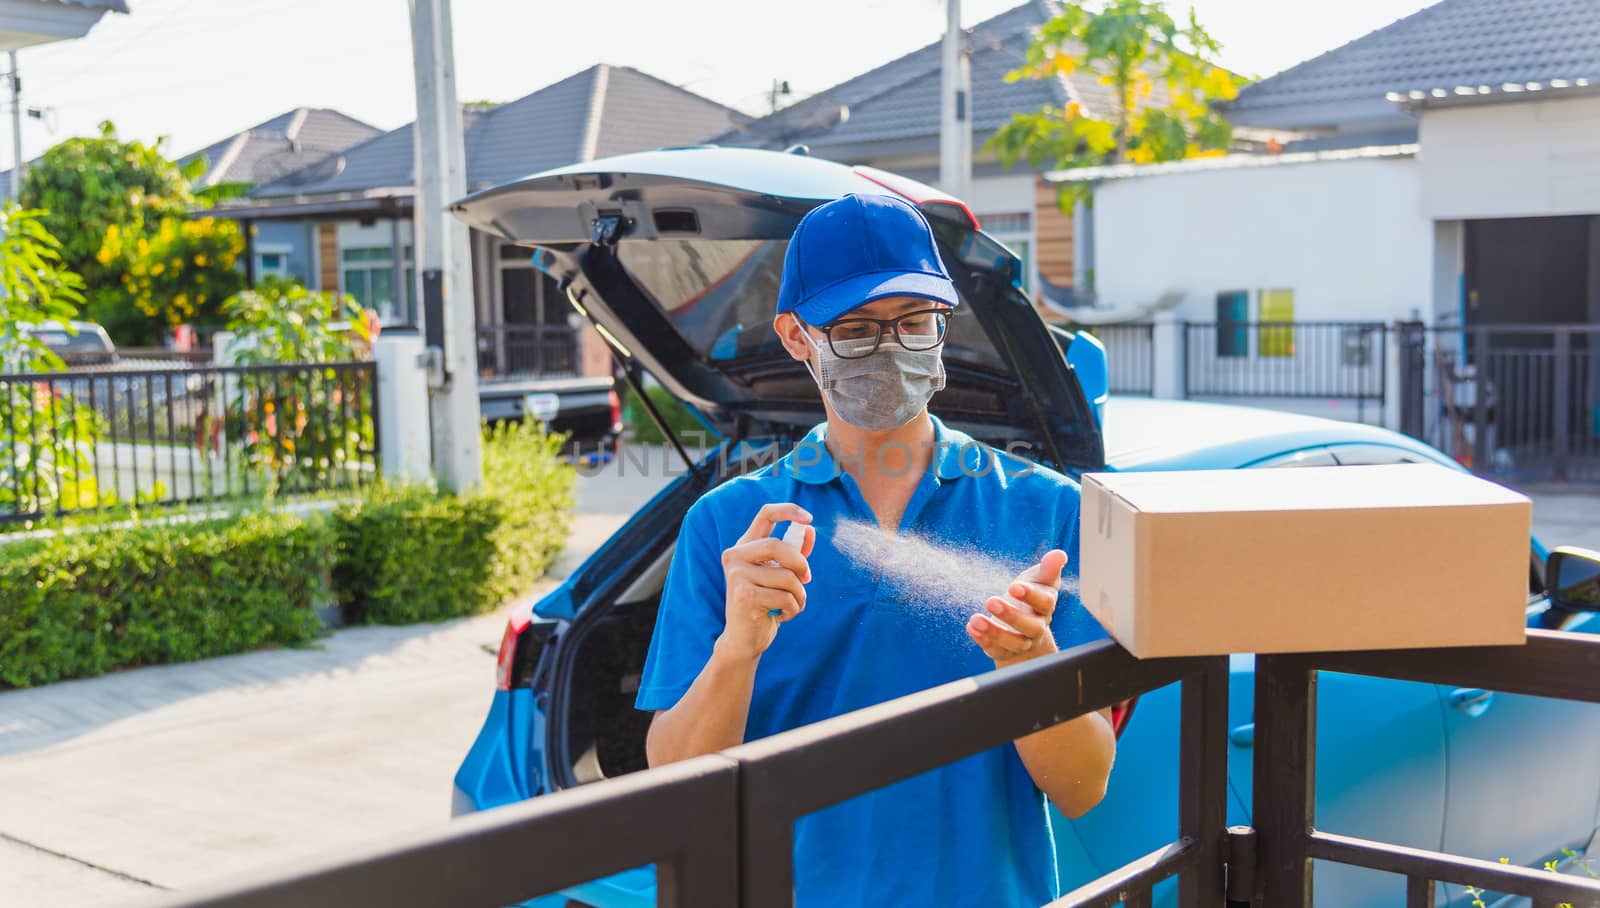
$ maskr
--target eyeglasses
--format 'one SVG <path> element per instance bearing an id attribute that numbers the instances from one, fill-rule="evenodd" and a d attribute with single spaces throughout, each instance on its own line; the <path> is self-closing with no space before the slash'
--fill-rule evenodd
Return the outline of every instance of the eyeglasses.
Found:
<path id="1" fill-rule="evenodd" d="M 932 349 L 944 343 L 950 309 L 932 308 L 905 313 L 892 319 L 877 319 L 862 317 L 841 318 L 827 325 L 814 326 L 824 333 L 834 354 L 842 359 L 864 358 L 877 351 L 886 332 L 891 332 L 896 342 L 906 350 L 923 351 Z"/>

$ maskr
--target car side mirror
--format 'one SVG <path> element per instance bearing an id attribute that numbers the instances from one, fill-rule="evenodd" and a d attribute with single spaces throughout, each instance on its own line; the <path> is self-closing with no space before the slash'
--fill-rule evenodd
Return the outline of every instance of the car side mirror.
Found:
<path id="1" fill-rule="evenodd" d="M 1551 552 L 1547 562 L 1546 583 L 1552 605 L 1575 611 L 1600 611 L 1600 552 L 1576 547 L 1561 547 Z"/>
<path id="2" fill-rule="evenodd" d="M 1097 424 L 1103 426 L 1103 411 L 1109 395 L 1109 368 L 1107 352 L 1102 343 L 1092 335 L 1079 329 L 1074 335 L 1066 351 L 1066 361 L 1072 369 L 1086 400 L 1093 410 Z"/>

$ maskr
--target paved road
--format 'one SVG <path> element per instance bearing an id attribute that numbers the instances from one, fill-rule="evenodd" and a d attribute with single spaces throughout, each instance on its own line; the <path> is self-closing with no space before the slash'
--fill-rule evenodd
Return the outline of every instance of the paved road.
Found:
<path id="1" fill-rule="evenodd" d="M 488 700 L 502 617 L 491 615 L 420 627 L 348 629 L 304 650 L 266 651 L 184 665 L 143 669 L 0 695 L 0 907 L 101 904 L 282 862 L 439 821 L 448 811 L 448 780 L 480 724 Z M 581 480 L 573 538 L 555 573 L 569 571 L 664 483 L 665 455 L 656 448 L 642 471 L 637 459 Z M 1549 543 L 1600 547 L 1600 497 L 1542 492 L 1536 496 L 1535 527 Z"/>
<path id="2" fill-rule="evenodd" d="M 494 654 L 504 617 L 489 614 L 425 627 L 344 629 L 308 649 L 259 652 L 182 665 L 149 668 L 0 695 L 0 908 L 103 904 L 245 871 L 437 822 L 449 813 L 449 779 L 479 727 L 492 691 Z M 659 469 L 644 477 L 631 465 L 580 481 L 574 535 L 555 573 L 569 571 L 663 483 Z"/>
<path id="3" fill-rule="evenodd" d="M 1545 544 L 1552 548 L 1565 545 L 1579 546 L 1600 552 L 1600 494 L 1547 490 L 1535 490 L 1529 494 L 1534 500 L 1533 520 L 1534 531 Z"/>

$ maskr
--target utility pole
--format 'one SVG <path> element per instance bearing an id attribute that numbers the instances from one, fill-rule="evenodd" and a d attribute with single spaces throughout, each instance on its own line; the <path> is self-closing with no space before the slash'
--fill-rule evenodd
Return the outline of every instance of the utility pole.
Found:
<path id="1" fill-rule="evenodd" d="M 779 99 L 783 96 L 787 96 L 791 94 L 791 88 L 787 80 L 782 80 L 774 79 L 769 94 L 769 113 L 775 113 L 779 108 Z"/>
<path id="2" fill-rule="evenodd" d="M 475 307 L 472 290 L 469 228 L 445 209 L 449 203 L 465 195 L 466 179 L 461 109 L 455 87 L 450 0 L 410 0 L 418 115 L 414 129 L 415 174 L 414 239 L 422 288 L 424 338 L 430 359 L 432 450 L 435 475 L 443 486 L 459 492 L 478 487 L 482 477 Z"/>
<path id="3" fill-rule="evenodd" d="M 15 201 L 19 198 L 23 179 L 26 172 L 26 164 L 23 156 L 21 87 L 17 53 L 14 49 L 9 52 L 10 70 L 9 78 L 11 94 L 11 105 L 14 153 L 14 166 L 12 170 L 10 190 L 10 200 Z"/>
<path id="4" fill-rule="evenodd" d="M 939 175 L 940 189 L 964 201 L 969 193 L 971 173 L 971 112 L 970 63 L 960 23 L 960 0 L 945 0 L 947 8 L 947 25 L 942 45 L 941 88 L 941 117 Z"/>

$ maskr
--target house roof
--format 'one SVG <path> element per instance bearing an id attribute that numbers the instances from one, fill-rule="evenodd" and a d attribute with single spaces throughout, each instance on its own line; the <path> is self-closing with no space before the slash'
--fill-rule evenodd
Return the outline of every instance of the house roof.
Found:
<path id="1" fill-rule="evenodd" d="M 78 5 L 93 9 L 100 9 L 123 13 L 130 13 L 125 0 L 55 0 L 66 5 Z"/>
<path id="2" fill-rule="evenodd" d="M 1339 125 L 1352 120 L 1404 117 L 1385 95 L 1457 87 L 1600 78 L 1600 3 L 1595 0 L 1445 0 L 1244 89 L 1225 109 L 1234 123 L 1295 128 Z"/>
<path id="3" fill-rule="evenodd" d="M 915 140 L 937 140 L 941 122 L 940 95 L 941 42 L 935 42 L 873 69 L 768 116 L 744 124 L 712 141 L 728 144 L 781 147 L 801 141 L 822 156 L 858 153 L 877 143 L 894 143 L 902 147 Z M 984 135 L 1008 121 L 1013 114 L 1076 101 L 1090 114 L 1104 115 L 1112 102 L 1110 90 L 1094 72 L 1081 70 L 1065 77 L 1005 82 L 1004 75 L 1022 65 L 1035 30 L 1060 12 L 1056 0 L 1031 0 L 968 29 L 972 98 L 972 119 L 975 135 Z M 839 122 L 839 107 L 847 108 L 848 116 Z"/>
<path id="4" fill-rule="evenodd" d="M 727 107 L 629 67 L 598 64 L 517 100 L 487 109 L 464 107 L 463 115 L 468 190 L 483 188 L 546 169 L 628 151 L 695 142 L 727 128 L 735 114 Z M 343 194 L 370 194 L 392 188 L 391 196 L 408 194 L 414 182 L 412 123 L 345 149 L 333 164 L 312 166 L 287 175 L 252 192 L 255 199 Z"/>
<path id="5" fill-rule="evenodd" d="M 286 112 L 181 158 L 179 164 L 184 166 L 197 157 L 206 158 L 209 168 L 197 184 L 207 186 L 228 182 L 266 184 L 286 174 L 320 162 L 329 156 L 382 133 L 379 129 L 333 109 L 300 107 Z"/>

